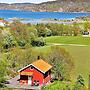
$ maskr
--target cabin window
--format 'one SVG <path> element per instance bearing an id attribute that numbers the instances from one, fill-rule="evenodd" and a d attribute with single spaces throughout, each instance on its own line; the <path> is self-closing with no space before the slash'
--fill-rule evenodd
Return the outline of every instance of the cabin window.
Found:
<path id="1" fill-rule="evenodd" d="M 52 74 L 51 73 L 51 70 L 49 70 L 48 75 Z"/>
<path id="2" fill-rule="evenodd" d="M 48 72 L 46 72 L 44 76 L 45 79 L 48 75 Z"/>
<path id="3" fill-rule="evenodd" d="M 31 66 L 30 69 L 31 70 L 35 69 Z"/>

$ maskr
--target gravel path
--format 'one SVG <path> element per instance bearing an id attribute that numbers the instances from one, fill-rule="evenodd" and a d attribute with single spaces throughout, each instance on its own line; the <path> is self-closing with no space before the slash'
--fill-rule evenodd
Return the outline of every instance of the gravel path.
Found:
<path id="1" fill-rule="evenodd" d="M 7 86 L 7 87 L 16 89 L 27 90 L 41 90 L 41 87 L 43 86 L 31 86 L 27 84 L 20 84 L 19 82 L 20 76 L 19 75 L 9 80 L 6 80 L 10 83 L 5 85 Z"/>
<path id="2" fill-rule="evenodd" d="M 51 46 L 55 45 L 66 46 L 90 46 L 90 45 L 86 45 L 78 44 L 67 44 L 55 43 L 48 43 L 48 45 L 53 45 Z"/>

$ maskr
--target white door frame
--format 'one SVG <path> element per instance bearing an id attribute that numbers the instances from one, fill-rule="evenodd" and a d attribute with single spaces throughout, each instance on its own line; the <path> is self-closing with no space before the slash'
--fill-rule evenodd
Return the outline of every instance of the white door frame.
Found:
<path id="1" fill-rule="evenodd" d="M 31 85 L 32 85 L 32 76 L 28 76 L 28 84 Z"/>

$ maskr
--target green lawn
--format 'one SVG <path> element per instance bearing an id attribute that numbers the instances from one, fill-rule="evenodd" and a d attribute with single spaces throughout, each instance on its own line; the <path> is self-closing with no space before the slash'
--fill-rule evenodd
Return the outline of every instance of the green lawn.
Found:
<path id="1" fill-rule="evenodd" d="M 77 44 L 90 45 L 90 37 L 86 37 L 78 36 L 53 36 L 45 38 L 45 41 L 48 43 L 56 43 L 69 44 Z"/>
<path id="2" fill-rule="evenodd" d="M 82 47 L 78 46 L 79 47 L 75 46 L 61 46 L 63 47 L 68 51 L 73 58 L 75 66 L 75 69 L 73 73 L 73 78 L 77 78 L 75 77 L 80 74 L 85 78 L 86 84 L 88 83 L 88 75 L 90 71 L 90 46 L 86 46 Z"/>

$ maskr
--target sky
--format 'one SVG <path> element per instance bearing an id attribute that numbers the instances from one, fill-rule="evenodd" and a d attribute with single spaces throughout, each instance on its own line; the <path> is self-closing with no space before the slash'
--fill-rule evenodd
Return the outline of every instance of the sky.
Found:
<path id="1" fill-rule="evenodd" d="M 50 1 L 56 1 L 54 0 L 0 0 L 0 3 L 10 3 L 8 4 L 13 3 L 25 3 L 23 2 L 27 3 L 25 2 L 34 3 L 38 3 Z"/>

